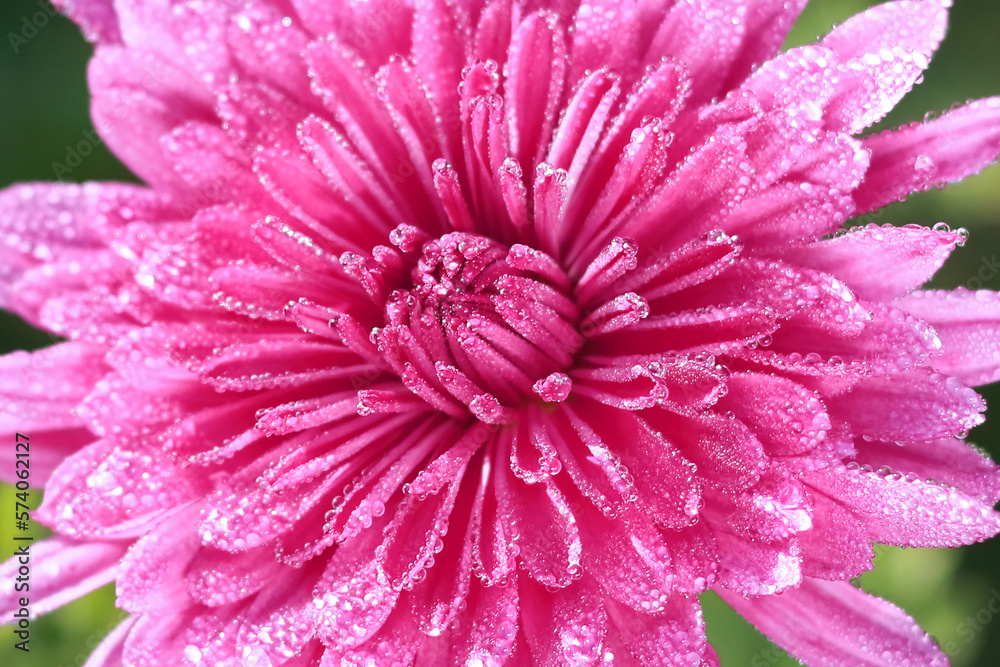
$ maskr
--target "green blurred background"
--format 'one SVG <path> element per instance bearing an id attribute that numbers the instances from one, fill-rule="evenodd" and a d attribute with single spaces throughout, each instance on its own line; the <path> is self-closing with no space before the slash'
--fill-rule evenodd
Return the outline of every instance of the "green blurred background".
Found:
<path id="1" fill-rule="evenodd" d="M 59 174 L 52 163 L 67 164 L 68 151 L 86 139 L 91 129 L 84 69 L 91 50 L 68 19 L 50 16 L 51 6 L 42 0 L 4 0 L 0 9 L 0 187 L 22 180 L 132 180 L 127 170 L 100 144 L 68 174 Z M 861 579 L 863 587 L 906 608 L 950 653 L 954 667 L 994 667 L 1000 663 L 1000 620 L 992 610 L 1000 599 L 1000 544 L 998 540 L 953 551 L 877 547 L 876 569 Z M 880 128 L 920 119 L 929 111 L 939 112 L 966 100 L 1000 94 L 1000 4 L 994 0 L 956 0 L 949 34 L 924 79 Z M 996 166 L 947 190 L 919 194 L 888 209 L 851 223 L 933 224 L 942 221 L 971 230 L 970 242 L 955 253 L 932 284 L 939 287 L 979 286 L 977 274 L 1000 255 L 1000 167 Z M 0 665 L 7 667 L 82 666 L 90 650 L 124 615 L 114 607 L 114 589 L 109 586 L 33 623 L 30 655 L 15 650 L 11 627 L 0 628 Z M 709 636 L 721 656 L 723 667 L 796 665 L 711 594 L 704 598 Z M 835 24 L 875 3 L 862 0 L 813 0 L 789 40 L 789 46 L 811 42 Z M 0 353 L 49 345 L 53 339 L 0 312 Z M 985 425 L 974 430 L 969 439 L 1000 458 L 1000 416 L 990 411 Z M 14 507 L 13 489 L 0 487 L 0 556 L 13 552 L 8 511 Z M 1000 405 L 1000 387 L 987 387 L 982 391 L 989 405 Z M 1000 290 L 1000 275 L 990 276 L 981 286 Z M 32 491 L 32 506 L 40 503 L 40 492 Z"/>

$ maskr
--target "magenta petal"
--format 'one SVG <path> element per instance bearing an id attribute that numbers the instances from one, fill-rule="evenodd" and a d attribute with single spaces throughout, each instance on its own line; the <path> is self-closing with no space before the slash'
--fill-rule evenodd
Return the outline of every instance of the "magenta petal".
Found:
<path id="1" fill-rule="evenodd" d="M 605 643 L 605 648 L 616 654 L 616 662 L 619 655 L 643 667 L 698 667 L 702 665 L 701 658 L 708 645 L 704 633 L 704 621 L 696 598 L 677 595 L 672 597 L 664 610 L 657 613 L 643 613 L 611 600 L 606 601 L 610 627 Z"/>
<path id="2" fill-rule="evenodd" d="M 981 170 L 995 161 L 1000 150 L 1000 98 L 990 98 L 974 102 L 945 114 L 939 118 L 921 124 L 916 123 L 869 137 L 864 140 L 864 147 L 872 153 L 871 166 L 862 185 L 854 194 L 860 214 L 904 198 L 912 192 L 926 190 L 933 186 L 956 182 Z"/>
<path id="3" fill-rule="evenodd" d="M 36 544 L 28 542 L 15 542 L 15 546 L 25 548 L 31 557 L 14 555 L 0 566 L 0 579 L 3 583 L 0 593 L 0 610 L 6 619 L 12 618 L 19 605 L 18 600 L 26 594 L 15 589 L 19 568 L 30 562 L 30 610 L 32 617 L 47 613 L 114 580 L 119 568 L 119 563 L 128 546 L 128 542 L 118 541 L 96 541 L 82 542 L 57 536 Z"/>
<path id="4" fill-rule="evenodd" d="M 719 591 L 723 599 L 752 623 L 762 632 L 796 658 L 806 663 L 829 665 L 833 667 L 893 667 L 902 663 L 932 667 L 945 667 L 948 663 L 947 658 L 931 637 L 925 634 L 909 616 L 890 603 L 862 592 L 847 582 L 829 582 L 807 578 L 799 588 L 786 591 L 781 596 L 766 596 L 746 599 L 737 594 Z"/>
<path id="5" fill-rule="evenodd" d="M 560 667 L 565 664 L 593 664 L 599 657 L 608 621 L 602 597 L 593 582 L 588 579 L 581 580 L 553 594 L 545 592 L 538 584 L 524 580 L 519 589 L 519 601 L 522 606 L 523 631 L 534 658 L 539 667 Z"/>
<path id="6" fill-rule="evenodd" d="M 543 152 L 549 143 L 566 72 L 566 51 L 563 33 L 555 16 L 543 14 L 534 14 L 528 18 L 515 30 L 510 47 L 508 81 L 508 95 L 506 125 L 508 129 L 511 154 L 526 171 L 530 172 L 542 159 Z M 539 66 L 548 68 L 548 72 L 538 72 Z"/>
<path id="7" fill-rule="evenodd" d="M 953 291 L 931 291 L 915 292 L 897 301 L 901 308 L 933 326 L 942 342 L 941 355 L 933 359 L 931 363 L 938 370 L 955 376 L 966 383 L 975 386 L 989 383 L 1000 379 L 1000 296 L 996 292 L 960 289 Z"/>

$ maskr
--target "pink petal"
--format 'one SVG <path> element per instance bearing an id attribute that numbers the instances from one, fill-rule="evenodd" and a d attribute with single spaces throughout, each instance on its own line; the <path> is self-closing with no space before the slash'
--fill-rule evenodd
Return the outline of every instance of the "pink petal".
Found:
<path id="1" fill-rule="evenodd" d="M 192 77 L 193 89 L 200 88 L 206 91 L 227 82 L 230 75 L 235 73 L 225 39 L 226 27 L 238 6 L 225 4 L 206 5 L 190 0 L 115 0 L 123 42 L 131 49 L 147 51 L 165 63 L 169 62 L 188 73 Z"/>
<path id="2" fill-rule="evenodd" d="M 321 572 L 318 562 L 314 561 L 304 567 L 282 571 L 281 586 L 270 586 L 263 589 L 243 613 L 237 642 L 237 651 L 242 655 L 266 656 L 273 664 L 282 664 L 288 659 L 307 650 L 317 631 L 312 618 L 313 591 Z"/>
<path id="3" fill-rule="evenodd" d="M 42 542 L 13 541 L 14 555 L 0 566 L 0 579 L 3 583 L 0 593 L 0 611 L 8 622 L 20 606 L 19 599 L 26 596 L 30 598 L 30 610 L 31 618 L 48 613 L 114 580 L 119 568 L 119 563 L 128 546 L 128 541 L 98 541 L 80 542 L 60 536 L 54 536 Z M 16 585 L 22 585 L 26 579 L 17 579 L 23 575 L 25 564 L 30 571 L 30 595 L 26 594 L 28 589 L 17 590 Z"/>
<path id="4" fill-rule="evenodd" d="M 315 590 L 311 614 L 320 639 L 327 645 L 333 645 L 343 649 L 349 649 L 362 645 L 383 626 L 395 606 L 400 592 L 388 583 L 373 557 L 373 551 L 380 541 L 380 532 L 387 520 L 382 520 L 379 526 L 363 532 L 360 537 L 339 547 L 332 558 Z"/>
<path id="5" fill-rule="evenodd" d="M 582 556 L 585 572 L 594 578 L 607 598 L 613 598 L 635 610 L 656 613 L 668 608 L 675 579 L 671 566 L 670 552 L 663 535 L 645 516 L 626 523 L 619 519 L 609 520 L 593 507 L 582 504 L 577 513 L 583 546 Z"/>
<path id="6" fill-rule="evenodd" d="M 748 245 L 765 246 L 789 241 L 812 239 L 830 233 L 846 221 L 854 211 L 854 205 L 850 198 L 837 189 L 803 183 L 785 183 L 767 189 L 740 202 L 721 224 L 722 229 L 744 240 Z"/>
<path id="7" fill-rule="evenodd" d="M 933 667 L 945 667 L 948 663 L 947 658 L 933 640 L 904 612 L 890 603 L 862 592 L 847 582 L 829 582 L 807 578 L 799 588 L 787 591 L 780 595 L 746 599 L 740 595 L 719 590 L 723 599 L 771 639 L 794 657 L 806 663 L 821 664 L 833 667 L 892 667 L 903 663 Z"/>
<path id="8" fill-rule="evenodd" d="M 0 357 L 0 411 L 18 416 L 24 423 L 23 430 L 28 430 L 32 422 L 43 428 L 58 429 L 78 426 L 82 423 L 73 411 L 94 384 L 112 370 L 103 362 L 107 350 L 100 346 L 71 342 L 66 342 L 31 353 L 19 351 Z"/>
<path id="9" fill-rule="evenodd" d="M 791 263 L 831 273 L 846 283 L 861 298 L 885 302 L 907 294 L 930 279 L 941 266 L 955 247 L 964 243 L 964 236 L 957 232 L 925 228 L 914 225 L 904 227 L 880 226 L 873 224 L 827 240 L 815 241 L 807 245 L 792 247 L 782 251 L 782 257 Z"/>
<path id="10" fill-rule="evenodd" d="M 727 382 L 728 392 L 720 401 L 719 409 L 732 411 L 734 415 L 753 430 L 769 454 L 775 456 L 797 455 L 810 451 L 826 438 L 832 426 L 824 405 L 815 393 L 788 379 L 773 375 L 750 373 L 733 373 Z"/>
<path id="11" fill-rule="evenodd" d="M 745 2 L 734 0 L 696 0 L 692 2 L 678 3 L 671 7 L 659 28 L 645 56 L 646 64 L 654 63 L 664 57 L 675 58 L 685 65 L 692 75 L 692 103 L 701 104 L 720 94 L 726 71 L 736 57 L 747 30 L 747 25 L 742 19 L 746 9 Z"/>
<path id="12" fill-rule="evenodd" d="M 887 49 L 899 47 L 919 52 L 930 57 L 944 38 L 951 0 L 930 0 L 924 1 L 902 0 L 879 5 L 852 17 L 837 27 L 821 41 L 821 45 L 834 51 L 845 61 Z"/>
<path id="13" fill-rule="evenodd" d="M 977 394 L 957 380 L 924 370 L 915 370 L 902 375 L 872 378 L 860 381 L 849 392 L 826 400 L 832 415 L 841 416 L 852 425 L 855 434 L 892 441 L 921 441 L 952 436 L 971 429 L 985 420 L 981 413 L 986 407 Z"/>
<path id="14" fill-rule="evenodd" d="M 995 463 L 979 449 L 955 438 L 946 438 L 927 442 L 908 443 L 904 445 L 878 441 L 861 441 L 857 443 L 858 451 L 856 462 L 876 468 L 887 467 L 895 473 L 927 480 L 935 480 L 955 487 L 987 504 L 995 504 L 1000 498 L 1000 471 Z"/>
<path id="15" fill-rule="evenodd" d="M 791 3 L 784 0 L 754 0 L 743 3 L 746 10 L 740 21 L 747 25 L 738 51 L 734 54 L 727 78 L 722 90 L 727 91 L 737 87 L 759 65 L 777 54 L 791 27 L 805 6 L 807 0 L 795 0 Z"/>
<path id="16" fill-rule="evenodd" d="M 739 420 L 710 412 L 700 414 L 693 411 L 673 411 L 654 408 L 641 413 L 644 418 L 688 459 L 696 466 L 700 477 L 710 484 L 732 491 L 742 490 L 756 484 L 768 464 L 762 445 L 750 430 Z"/>
<path id="17" fill-rule="evenodd" d="M 604 465 L 616 472 L 609 476 L 614 484 L 625 467 L 630 478 L 621 480 L 625 484 L 618 490 L 626 496 L 635 495 L 659 525 L 667 525 L 677 528 L 689 525 L 696 511 L 700 490 L 694 474 L 696 467 L 667 438 L 642 419 L 629 412 L 616 409 L 589 400 L 576 402 L 573 421 L 581 440 L 594 458 L 605 459 Z"/>
<path id="18" fill-rule="evenodd" d="M 254 594 L 289 568 L 273 558 L 273 544 L 233 554 L 212 548 L 200 548 L 188 563 L 185 576 L 187 583 L 188 596 L 196 602 L 213 607 L 231 604 Z"/>
<path id="19" fill-rule="evenodd" d="M 325 648 L 322 659 L 318 664 L 314 661 L 304 663 L 301 667 L 360 667 L 371 665 L 377 665 L 380 660 L 391 664 L 408 665 L 413 664 L 417 651 L 426 640 L 412 614 L 406 605 L 397 605 L 390 616 L 374 636 L 359 647 L 347 650 L 335 644 Z"/>
<path id="20" fill-rule="evenodd" d="M 598 0 L 582 5 L 574 17 L 572 48 L 569 81 L 574 84 L 585 77 L 585 72 L 594 72 L 606 66 L 612 71 L 632 76 L 639 57 L 638 48 L 639 30 L 634 1 Z"/>
<path id="21" fill-rule="evenodd" d="M 746 595 L 776 595 L 802 582 L 800 550 L 794 540 L 765 543 L 747 540 L 719 531 L 716 535 L 720 563 L 719 584 L 728 590 Z"/>
<path id="22" fill-rule="evenodd" d="M 1000 98 L 990 98 L 974 102 L 945 114 L 940 118 L 923 123 L 916 123 L 869 137 L 864 140 L 864 146 L 872 155 L 871 165 L 861 186 L 853 194 L 861 214 L 904 198 L 911 193 L 947 183 L 953 183 L 978 172 L 995 161 L 1000 150 Z"/>
<path id="23" fill-rule="evenodd" d="M 467 42 L 470 38 L 471 29 L 466 23 L 460 7 L 445 0 L 432 0 L 417 4 L 413 20 L 413 54 L 416 72 L 426 86 L 432 101 L 439 115 L 446 117 L 454 109 L 458 109 L 460 100 L 459 85 L 461 81 Z M 453 156 L 461 155 L 461 136 L 458 122 L 446 125 L 448 146 Z"/>
<path id="24" fill-rule="evenodd" d="M 832 580 L 846 580 L 872 569 L 875 555 L 868 532 L 863 522 L 836 501 L 821 494 L 810 494 L 812 529 L 798 534 L 797 539 L 802 555 L 801 571 L 804 576 Z"/>
<path id="25" fill-rule="evenodd" d="M 332 191 L 324 176 L 305 155 L 265 148 L 254 156 L 254 170 L 269 195 L 292 215 L 303 222 L 319 239 L 331 245 L 339 251 L 364 252 L 383 240 L 384 236 L 376 230 L 362 224 L 351 214 L 350 209 L 336 192 Z"/>
<path id="26" fill-rule="evenodd" d="M 55 470 L 47 487 L 44 502 L 35 515 L 39 520 L 67 536 L 106 537 L 129 537 L 146 532 L 157 518 L 174 510 L 198 495 L 202 482 L 192 480 L 192 475 L 183 473 L 161 455 L 121 449 L 106 440 L 98 440 L 67 459 Z"/>
<path id="27" fill-rule="evenodd" d="M 519 560 L 526 571 L 535 581 L 550 587 L 568 586 L 581 570 L 580 560 L 582 547 L 576 521 L 566 499 L 553 483 L 545 482 L 527 484 L 514 476 L 506 465 L 497 472 L 497 495 L 501 513 L 510 532 L 517 536 L 513 542 L 519 549 Z"/>
<path id="28" fill-rule="evenodd" d="M 408 211 L 413 221 L 397 217 L 396 224 L 407 222 L 419 223 L 419 218 L 429 210 L 429 191 L 416 179 L 408 178 L 412 169 L 405 159 L 406 148 L 384 104 L 378 99 L 370 75 L 356 66 L 357 56 L 332 39 L 312 43 L 306 51 L 305 58 L 309 65 L 313 90 L 323 101 L 338 123 L 337 128 L 349 142 L 365 166 L 387 191 L 387 198 L 393 199 L 401 210 Z M 343 194 L 348 197 L 360 192 L 355 188 Z"/>
<path id="29" fill-rule="evenodd" d="M 250 161 L 235 140 L 215 124 L 192 121 L 174 129 L 161 139 L 163 151 L 175 172 L 188 184 L 191 196 L 199 207 L 236 200 L 248 204 L 267 204 L 266 195 L 250 168 Z"/>
<path id="30" fill-rule="evenodd" d="M 118 19 L 114 6 L 114 0 L 53 0 L 55 6 L 79 25 L 88 41 L 112 44 L 116 44 L 121 42 Z"/>
<path id="31" fill-rule="evenodd" d="M 23 282 L 13 295 L 6 295 L 7 289 L 27 272 L 33 276 L 32 268 L 53 260 L 75 262 L 77 269 L 76 281 L 81 280 L 80 267 L 94 261 L 116 231 L 133 219 L 160 221 L 171 215 L 171 208 L 164 197 L 142 187 L 116 183 L 62 184 L 31 183 L 12 186 L 0 192 L 0 248 L 9 263 L 2 270 L 0 304 L 13 309 L 33 323 L 37 323 L 39 304 L 53 295 L 58 275 L 34 275 L 31 285 L 37 285 L 38 299 L 24 292 L 31 291 Z"/>
<path id="32" fill-rule="evenodd" d="M 185 606 L 188 600 L 187 587 L 183 574 L 190 560 L 202 542 L 194 527 L 200 507 L 194 504 L 175 514 L 143 536 L 131 546 L 123 559 L 117 576 L 116 593 L 116 605 L 130 613 L 163 613 Z"/>
<path id="33" fill-rule="evenodd" d="M 832 129 L 856 134 L 883 118 L 912 88 L 920 78 L 929 64 L 929 55 L 923 51 L 894 46 L 861 55 L 840 65 L 838 84 L 824 114 L 826 126 Z"/>
<path id="34" fill-rule="evenodd" d="M 519 617 L 519 588 L 514 582 L 505 585 L 483 586 L 477 582 L 473 587 L 468 606 L 470 622 L 459 631 L 455 640 L 456 647 L 454 652 L 458 659 L 455 664 L 476 664 L 477 661 L 486 666 L 492 659 L 503 665 L 513 650 L 516 636 Z M 444 663 L 432 660 L 427 666 Z"/>
<path id="35" fill-rule="evenodd" d="M 620 93 L 620 79 L 603 67 L 597 70 L 579 82 L 566 104 L 553 138 L 546 160 L 553 168 L 567 170 L 569 183 L 575 183 L 582 171 L 587 167 L 590 156 L 596 147 L 613 105 Z"/>
<path id="36" fill-rule="evenodd" d="M 620 233 L 634 237 L 642 246 L 647 242 L 665 255 L 690 239 L 699 236 L 718 226 L 718 217 L 739 199 L 739 174 L 744 167 L 745 144 L 737 128 L 724 126 L 703 145 L 686 157 L 683 162 L 662 187 Z M 663 220 L 669 220 L 669 228 L 664 228 Z"/>
<path id="37" fill-rule="evenodd" d="M 807 474 L 802 478 L 805 483 L 852 512 L 865 526 L 871 539 L 887 544 L 927 547 L 957 546 L 983 540 L 1000 532 L 1000 516 L 991 507 L 953 488 L 917 480 L 909 481 L 896 474 L 839 467 Z"/>
<path id="38" fill-rule="evenodd" d="M 931 363 L 936 369 L 956 377 L 969 385 L 983 385 L 1000 379 L 1000 295 L 990 291 L 971 291 L 961 288 L 954 291 L 932 291 L 916 292 L 898 301 L 900 307 L 933 326 L 942 342 L 941 355 L 933 359 Z"/>
<path id="39" fill-rule="evenodd" d="M 234 62 L 247 77 L 283 88 L 298 99 L 309 99 L 310 86 L 306 64 L 300 56 L 308 44 L 308 35 L 297 26 L 283 20 L 287 13 L 276 7 L 270 7 L 262 3 L 255 3 L 232 18 L 227 31 L 227 40 Z"/>
<path id="40" fill-rule="evenodd" d="M 90 655 L 82 667 L 119 667 L 123 666 L 124 642 L 131 631 L 137 619 L 136 617 L 127 617 L 106 636 Z"/>
<path id="41" fill-rule="evenodd" d="M 168 192 L 185 193 L 187 188 L 173 170 L 162 151 L 160 138 L 176 127 L 188 121 L 214 122 L 210 100 L 186 73 L 149 52 L 106 46 L 97 49 L 89 67 L 89 85 L 93 93 L 92 114 L 96 128 L 111 150 L 135 173 L 149 183 Z"/>

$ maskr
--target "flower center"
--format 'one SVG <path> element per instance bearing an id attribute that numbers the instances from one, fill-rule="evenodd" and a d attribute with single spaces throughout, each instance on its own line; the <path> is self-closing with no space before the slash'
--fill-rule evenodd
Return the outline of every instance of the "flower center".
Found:
<path id="1" fill-rule="evenodd" d="M 571 284 L 554 259 L 539 251 L 519 244 L 509 248 L 488 238 L 465 233 L 451 233 L 423 244 L 421 257 L 411 271 L 412 289 L 397 289 L 388 296 L 384 309 L 386 326 L 377 333 L 379 348 L 397 367 L 401 365 L 403 381 L 414 392 L 440 407 L 458 400 L 486 421 L 501 421 L 503 410 L 517 406 L 534 391 L 547 400 L 568 389 L 568 377 L 558 372 L 569 367 L 584 341 L 577 329 L 580 311 L 567 294 Z"/>

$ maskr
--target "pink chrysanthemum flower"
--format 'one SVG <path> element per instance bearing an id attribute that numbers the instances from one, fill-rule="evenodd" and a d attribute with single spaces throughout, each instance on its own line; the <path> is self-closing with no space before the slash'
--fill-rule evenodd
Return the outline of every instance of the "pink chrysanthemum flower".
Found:
<path id="1" fill-rule="evenodd" d="M 867 226 L 837 233 L 848 218 L 982 169 L 1000 150 L 1000 98 L 973 103 L 925 123 L 860 139 L 917 81 L 945 31 L 946 0 L 890 2 L 848 21 L 816 45 L 777 53 L 804 0 L 425 0 L 62 0 L 97 45 L 90 69 L 94 121 L 105 142 L 148 184 L 20 185 L 0 193 L 0 303 L 68 342 L 0 359 L 5 429 L 31 432 L 33 484 L 46 486 L 40 518 L 58 534 L 33 550 L 32 611 L 40 614 L 111 580 L 129 617 L 97 650 L 89 665 L 323 665 L 715 665 L 696 595 L 712 589 L 778 644 L 808 665 L 942 665 L 948 659 L 903 611 L 852 586 L 848 579 L 872 567 L 872 543 L 956 547 L 1000 531 L 998 469 L 958 437 L 982 421 L 983 401 L 968 387 L 1000 378 L 1000 299 L 994 292 L 917 291 L 965 235 L 945 228 Z M 16 604 L 14 561 L 3 567 L 3 621 Z"/>

